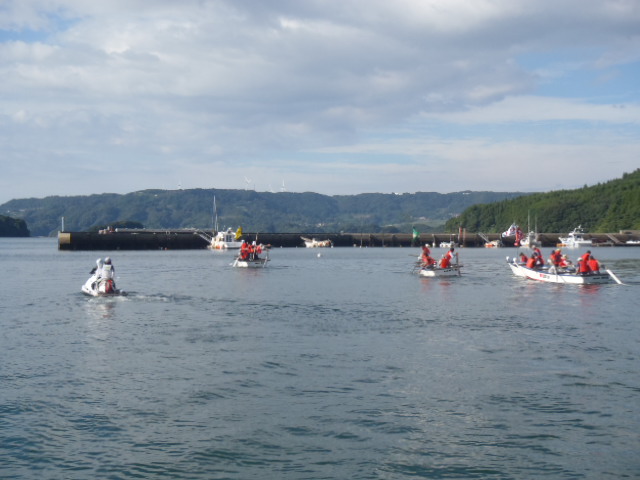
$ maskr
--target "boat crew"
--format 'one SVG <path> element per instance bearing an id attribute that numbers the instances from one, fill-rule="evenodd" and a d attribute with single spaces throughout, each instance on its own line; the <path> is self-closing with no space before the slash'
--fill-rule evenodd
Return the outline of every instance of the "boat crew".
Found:
<path id="1" fill-rule="evenodd" d="M 534 255 L 538 258 L 536 258 L 537 265 L 542 266 L 544 265 L 544 260 L 542 254 L 542 253 L 539 247 L 535 246 L 533 249 L 533 251 Z"/>
<path id="2" fill-rule="evenodd" d="M 246 260 L 249 258 L 250 248 L 248 243 L 244 240 L 243 240 L 241 245 L 240 252 L 240 257 L 242 260 Z"/>
<path id="3" fill-rule="evenodd" d="M 592 272 L 589 265 L 589 261 L 591 257 L 591 251 L 589 250 L 579 258 L 578 269 L 580 274 L 583 275 L 587 275 Z"/>
<path id="4" fill-rule="evenodd" d="M 521 252 L 520 255 L 520 260 L 519 258 L 520 263 L 524 264 L 526 265 L 529 259 L 528 259 L 527 255 L 523 252 Z"/>
<path id="5" fill-rule="evenodd" d="M 422 248 L 422 253 L 421 257 L 422 267 L 429 267 L 435 264 L 436 260 L 431 257 L 430 254 L 431 253 L 427 243 Z"/>
<path id="6" fill-rule="evenodd" d="M 600 272 L 600 266 L 599 261 L 592 256 L 590 256 L 589 263 L 589 267 L 592 273 L 597 274 L 601 273 Z"/>
<path id="7" fill-rule="evenodd" d="M 562 260 L 562 254 L 560 249 L 552 250 L 549 260 L 552 265 L 556 267 L 560 266 L 560 264 Z"/>
<path id="8" fill-rule="evenodd" d="M 101 275 L 103 278 L 110 279 L 114 279 L 115 269 L 109 256 L 104 259 L 104 265 L 103 263 Z"/>
<path id="9" fill-rule="evenodd" d="M 450 267 L 451 261 L 456 254 L 454 252 L 454 247 L 451 247 L 449 251 L 445 254 L 441 260 L 440 265 L 441 268 L 446 268 Z"/>

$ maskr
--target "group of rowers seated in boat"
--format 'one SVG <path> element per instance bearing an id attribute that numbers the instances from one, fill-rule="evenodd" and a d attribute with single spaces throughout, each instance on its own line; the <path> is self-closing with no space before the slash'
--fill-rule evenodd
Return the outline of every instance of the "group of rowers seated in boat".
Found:
<path id="1" fill-rule="evenodd" d="M 520 253 L 519 263 L 524 265 L 528 268 L 538 270 L 548 268 L 550 272 L 567 273 L 576 273 L 580 275 L 600 274 L 600 262 L 592 255 L 590 250 L 578 258 L 576 266 L 560 249 L 553 249 L 548 260 L 548 266 L 546 265 L 539 247 L 534 247 L 533 252 L 529 258 L 525 253 Z"/>
<path id="2" fill-rule="evenodd" d="M 243 239 L 240 249 L 240 254 L 239 256 L 241 260 L 255 260 L 259 258 L 259 254 L 261 254 L 263 250 L 262 244 L 257 245 L 255 240 L 250 244 Z"/>
<path id="3" fill-rule="evenodd" d="M 441 269 L 449 268 L 453 259 L 457 254 L 454 247 L 451 247 L 443 256 L 438 262 L 430 256 L 430 250 L 427 244 L 422 247 L 421 264 L 421 268 L 429 268 L 433 269 L 438 268 L 443 268 Z"/>

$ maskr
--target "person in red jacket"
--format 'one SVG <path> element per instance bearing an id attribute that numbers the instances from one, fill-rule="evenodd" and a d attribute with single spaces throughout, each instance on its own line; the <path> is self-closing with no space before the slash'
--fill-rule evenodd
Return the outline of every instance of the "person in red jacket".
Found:
<path id="1" fill-rule="evenodd" d="M 527 261 L 526 267 L 531 269 L 535 269 L 537 268 L 539 264 L 538 257 L 539 257 L 535 251 Z"/>
<path id="2" fill-rule="evenodd" d="M 560 249 L 555 249 L 557 250 L 553 250 L 551 254 L 549 259 L 553 266 L 557 267 L 560 266 L 562 259 L 562 254 Z"/>
<path id="3" fill-rule="evenodd" d="M 240 254 L 240 258 L 243 260 L 247 260 L 249 257 L 249 246 L 247 242 L 243 240 L 241 245 Z"/>
<path id="4" fill-rule="evenodd" d="M 589 267 L 592 273 L 600 274 L 600 265 L 598 261 L 595 257 L 591 256 L 589 262 Z"/>
<path id="5" fill-rule="evenodd" d="M 454 252 L 454 247 L 451 247 L 449 251 L 445 254 L 441 260 L 440 264 L 441 268 L 446 268 L 450 267 L 451 261 L 456 254 Z"/>
<path id="6" fill-rule="evenodd" d="M 591 271 L 589 263 L 591 257 L 591 253 L 589 249 L 587 252 L 580 257 L 579 266 L 579 273 L 582 275 L 587 275 L 592 272 Z"/>
<path id="7" fill-rule="evenodd" d="M 535 246 L 534 248 L 533 246 L 533 252 L 536 257 L 537 263 L 537 265 L 541 266 L 544 265 L 544 261 L 542 253 L 539 247 Z"/>

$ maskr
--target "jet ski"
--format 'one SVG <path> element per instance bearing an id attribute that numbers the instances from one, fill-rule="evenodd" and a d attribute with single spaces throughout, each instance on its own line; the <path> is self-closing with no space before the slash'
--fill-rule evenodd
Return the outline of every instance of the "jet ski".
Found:
<path id="1" fill-rule="evenodd" d="M 105 262 L 109 268 L 112 263 L 108 257 L 104 262 L 100 259 L 97 260 L 97 267 L 94 267 L 91 271 L 91 277 L 82 285 L 81 290 L 85 294 L 96 297 L 101 296 L 113 296 L 124 295 L 126 293 L 116 287 L 111 268 L 106 269 L 108 273 L 105 277 Z"/>

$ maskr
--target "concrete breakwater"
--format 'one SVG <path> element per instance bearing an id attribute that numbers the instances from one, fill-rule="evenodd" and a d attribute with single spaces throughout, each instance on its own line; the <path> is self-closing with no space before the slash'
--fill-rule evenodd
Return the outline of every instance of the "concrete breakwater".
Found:
<path id="1" fill-rule="evenodd" d="M 471 234 L 453 235 L 446 233 L 421 234 L 417 240 L 412 234 L 394 233 L 259 233 L 245 232 L 241 237 L 248 241 L 254 241 L 277 248 L 282 247 L 305 247 L 302 237 L 320 240 L 331 240 L 334 247 L 417 247 L 426 243 L 437 248 L 441 242 L 454 242 L 457 246 L 468 247 L 484 247 L 486 242 L 500 239 L 500 234 Z M 205 249 L 209 244 L 201 234 L 212 235 L 212 231 L 200 231 L 191 229 L 153 230 L 129 230 L 104 233 L 90 232 L 58 232 L 58 250 L 150 250 Z M 585 238 L 591 238 L 596 246 L 628 246 L 627 240 L 636 240 L 640 237 L 634 232 L 623 232 L 616 234 L 588 234 Z M 558 242 L 559 237 L 567 234 L 549 233 L 538 234 L 538 240 L 542 247 L 554 247 Z M 513 247 L 513 239 L 503 239 L 505 247 Z"/>

